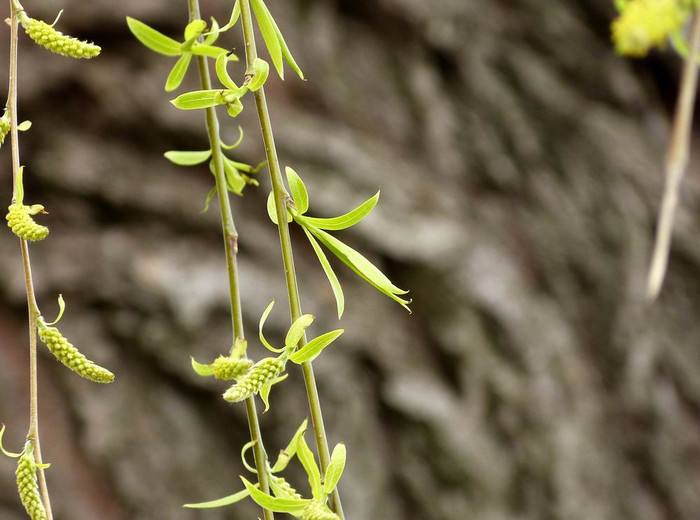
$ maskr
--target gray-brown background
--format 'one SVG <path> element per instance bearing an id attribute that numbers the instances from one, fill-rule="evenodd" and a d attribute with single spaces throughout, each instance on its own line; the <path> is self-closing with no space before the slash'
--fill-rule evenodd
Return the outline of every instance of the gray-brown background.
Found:
<path id="1" fill-rule="evenodd" d="M 339 214 L 382 188 L 381 204 L 369 220 L 341 237 L 366 253 L 414 296 L 412 317 L 338 266 L 348 300 L 344 338 L 315 364 L 331 441 L 348 443 L 350 462 L 341 488 L 351 519 L 691 520 L 700 517 L 700 329 L 696 315 L 700 296 L 699 185 L 693 168 L 684 188 L 667 286 L 658 305 L 649 310 L 639 303 L 662 182 L 660 170 L 679 64 L 670 54 L 635 63 L 615 57 L 606 38 L 612 10 L 607 1 L 495 0 L 270 1 L 270 5 L 310 81 L 269 81 L 269 97 L 281 158 L 305 176 L 316 215 Z M 185 1 L 25 1 L 29 12 L 50 21 L 61 7 L 66 9 L 59 27 L 103 44 L 103 56 L 88 63 L 53 56 L 21 37 L 20 115 L 36 124 L 21 140 L 29 201 L 47 205 L 51 238 L 31 248 L 40 305 L 52 317 L 59 291 L 69 304 L 61 329 L 85 352 L 118 373 L 117 384 L 98 388 L 73 376 L 43 352 L 40 361 L 42 435 L 56 517 L 64 520 L 251 519 L 258 513 L 249 505 L 203 513 L 181 510 L 184 501 L 215 498 L 238 489 L 239 449 L 247 437 L 243 409 L 221 401 L 222 386 L 193 376 L 188 356 L 208 360 L 229 347 L 225 276 L 216 211 L 198 213 L 213 179 L 205 167 L 177 168 L 160 157 L 166 149 L 205 148 L 202 113 L 179 113 L 161 89 L 172 60 L 149 53 L 129 36 L 123 19 L 128 13 L 176 37 L 186 21 Z M 7 447 L 19 448 L 26 427 L 27 373 L 25 308 L 17 242 L 7 231 L 0 238 L 0 421 L 8 424 Z M 269 185 L 263 172 L 262 186 L 233 201 L 241 235 L 241 267 L 246 324 L 252 338 L 259 314 L 273 297 L 279 301 L 268 331 L 276 339 L 285 331 L 286 311 L 276 234 L 263 209 Z M 270 453 L 279 449 L 307 413 L 299 373 L 273 392 L 273 409 L 261 421 Z M 336 327 L 332 296 L 309 245 L 295 240 L 305 310 L 318 315 L 316 332 Z M 0 519 L 20 519 L 12 461 L 0 457 Z M 255 163 L 264 157 L 251 100 L 240 120 L 248 135 L 237 157 Z M 0 200 L 11 199 L 8 145 L 0 153 Z M 203 11 L 224 21 L 230 1 L 204 1 Z M 221 41 L 241 49 L 238 28 Z M 235 137 L 235 122 L 225 122 L 224 138 Z M 7 44 L 2 44 L 0 70 L 6 70 Z M 261 358 L 261 347 L 253 342 L 250 353 Z"/>

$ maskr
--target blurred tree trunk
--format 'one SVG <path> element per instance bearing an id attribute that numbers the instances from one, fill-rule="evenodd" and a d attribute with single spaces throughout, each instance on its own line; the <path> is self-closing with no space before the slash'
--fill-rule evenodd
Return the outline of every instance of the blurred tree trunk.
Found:
<path id="1" fill-rule="evenodd" d="M 379 263 L 401 287 L 412 288 L 413 316 L 374 292 L 338 265 L 348 299 L 344 339 L 316 364 L 331 442 L 346 441 L 351 460 L 341 487 L 350 519 L 690 520 L 700 517 L 700 325 L 695 314 L 700 302 L 699 190 L 695 164 L 685 184 L 666 289 L 654 309 L 642 305 L 643 285 L 662 182 L 660 172 L 678 61 L 670 55 L 632 64 L 613 55 L 607 37 L 612 9 L 606 1 L 496 0 L 271 2 L 270 6 L 310 81 L 270 81 L 269 95 L 281 156 L 306 178 L 316 215 L 340 214 L 381 188 L 383 197 L 375 215 L 344 237 Z M 47 205 L 51 239 L 32 247 L 41 307 L 51 317 L 59 291 L 69 303 L 61 329 L 84 351 L 119 373 L 116 385 L 95 388 L 69 374 L 46 355 L 40 360 L 42 426 L 57 519 L 110 520 L 255 518 L 252 505 L 200 513 L 180 509 L 180 503 L 219 497 L 239 489 L 239 450 L 246 437 L 244 410 L 220 400 L 221 385 L 199 379 L 189 370 L 189 354 L 204 362 L 229 348 L 225 274 L 216 211 L 198 213 L 213 179 L 204 167 L 176 168 L 160 157 L 165 150 L 206 147 L 202 114 L 176 112 L 161 89 L 173 60 L 150 54 L 128 35 L 123 16 L 133 15 L 176 37 L 185 23 L 185 2 L 27 2 L 27 9 L 49 21 L 64 7 L 61 29 L 98 40 L 105 52 L 97 61 L 75 63 L 21 42 L 21 115 L 36 124 L 22 139 L 29 201 Z M 273 297 L 279 301 L 268 330 L 279 337 L 287 320 L 276 234 L 263 209 L 269 186 L 263 172 L 260 187 L 233 201 L 240 232 L 245 315 L 251 340 L 260 313 Z M 18 247 L 8 232 L 0 238 L 0 419 L 10 427 L 6 439 L 11 449 L 19 447 L 26 422 L 26 333 Z M 280 449 L 307 413 L 299 373 L 272 393 L 273 408 L 262 420 L 270 455 Z M 308 243 L 295 238 L 305 311 L 317 315 L 318 332 L 335 326 L 332 296 Z M 14 489 L 12 461 L 0 459 L 0 518 L 22 519 Z M 238 157 L 255 164 L 263 157 L 251 99 L 241 121 L 247 135 Z M 2 150 L 2 197 L 10 199 L 9 153 Z M 204 1 L 202 12 L 226 19 L 225 2 Z M 223 136 L 234 139 L 237 122 L 227 121 Z M 238 30 L 226 37 L 241 51 Z M 251 354 L 264 356 L 252 340 Z"/>

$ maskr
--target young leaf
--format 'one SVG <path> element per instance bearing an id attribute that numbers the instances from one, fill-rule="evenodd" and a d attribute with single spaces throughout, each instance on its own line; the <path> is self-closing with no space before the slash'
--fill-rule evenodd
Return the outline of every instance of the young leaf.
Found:
<path id="1" fill-rule="evenodd" d="M 290 167 L 286 167 L 285 170 L 291 193 L 298 213 L 302 215 L 309 209 L 309 202 L 308 193 L 304 183 L 298 174 Z"/>
<path id="2" fill-rule="evenodd" d="M 227 65 L 229 61 L 229 56 L 226 54 L 221 54 L 216 58 L 215 69 L 217 77 L 222 85 L 229 89 L 237 91 L 240 89 L 236 84 L 229 74 L 227 70 Z"/>
<path id="3" fill-rule="evenodd" d="M 185 166 L 191 166 L 200 164 L 208 160 L 211 155 L 211 150 L 206 150 L 204 151 L 169 151 L 164 153 L 164 157 L 176 165 Z"/>
<path id="4" fill-rule="evenodd" d="M 32 124 L 33 123 L 29 120 L 22 121 L 24 122 L 19 123 L 17 127 L 18 131 L 22 131 L 23 132 L 27 131 L 31 128 Z"/>
<path id="5" fill-rule="evenodd" d="M 55 325 L 60 321 L 65 311 L 66 305 L 65 306 L 65 301 L 62 295 L 63 294 L 59 294 L 57 301 L 58 301 L 59 311 L 57 317 L 51 322 L 47 322 L 46 324 L 50 326 Z"/>
<path id="6" fill-rule="evenodd" d="M 190 64 L 192 57 L 191 53 L 187 52 L 182 54 L 171 70 L 166 81 L 165 88 L 165 92 L 171 92 L 177 89 L 181 84 Z"/>
<path id="7" fill-rule="evenodd" d="M 271 470 L 274 474 L 284 470 L 296 453 L 298 438 L 304 434 L 308 425 L 308 421 L 306 418 L 301 424 L 284 450 L 281 450 L 277 460 Z"/>
<path id="8" fill-rule="evenodd" d="M 199 90 L 195 91 L 189 92 L 180 95 L 170 102 L 177 108 L 183 110 L 190 110 L 201 109 L 216 106 L 224 103 L 222 92 L 221 90 Z"/>
<path id="9" fill-rule="evenodd" d="M 206 213 L 208 210 L 213 199 L 217 192 L 216 189 L 216 185 L 209 190 L 205 199 L 205 203 L 200 213 Z"/>
<path id="10" fill-rule="evenodd" d="M 284 79 L 283 59 L 281 47 L 271 14 L 263 2 L 263 0 L 251 0 L 251 5 L 257 21 L 262 36 L 271 59 L 280 77 Z"/>
<path id="11" fill-rule="evenodd" d="M 351 227 L 363 220 L 373 209 L 376 205 L 380 194 L 379 190 L 375 195 L 344 215 L 332 218 L 318 218 L 305 216 L 301 216 L 300 219 L 316 228 L 333 231 L 346 229 Z"/>
<path id="12" fill-rule="evenodd" d="M 309 231 L 325 245 L 337 257 L 357 274 L 376 289 L 401 305 L 410 312 L 408 305 L 411 301 L 400 298 L 398 295 L 402 295 L 408 292 L 397 287 L 373 264 L 360 253 L 324 231 L 311 226 L 305 225 Z"/>
<path id="13" fill-rule="evenodd" d="M 275 204 L 274 197 L 274 193 L 270 191 L 267 201 L 267 211 L 270 218 L 274 224 L 278 224 Z M 292 215 L 287 210 L 287 221 L 290 222 L 292 221 Z"/>
<path id="14" fill-rule="evenodd" d="M 220 29 L 220 33 L 226 31 L 232 27 L 236 24 L 239 18 L 241 13 L 239 1 L 236 0 L 229 20 L 225 26 Z"/>
<path id="15" fill-rule="evenodd" d="M 323 498 L 323 490 L 321 482 L 320 471 L 312 453 L 302 434 L 297 440 L 297 449 L 296 453 L 298 458 L 305 470 L 314 499 L 319 500 Z"/>
<path id="16" fill-rule="evenodd" d="M 214 375 L 214 367 L 210 364 L 202 364 L 198 362 L 191 356 L 191 364 L 192 368 L 196 374 L 202 377 L 208 377 Z"/>
<path id="17" fill-rule="evenodd" d="M 291 52 L 284 39 L 283 35 L 275 21 L 271 14 L 270 17 L 279 41 L 284 59 L 303 81 L 305 79 L 304 75 L 302 71 L 295 60 Z M 268 11 L 267 6 L 263 5 L 264 9 Z"/>
<path id="18" fill-rule="evenodd" d="M 227 112 L 230 117 L 234 118 L 238 116 L 242 112 L 243 108 L 242 102 L 241 102 L 240 98 L 236 98 L 233 102 L 227 103 Z"/>
<path id="19" fill-rule="evenodd" d="M 244 477 L 240 477 L 246 488 L 250 493 L 251 498 L 260 506 L 265 509 L 275 512 L 285 513 L 289 513 L 296 516 L 300 514 L 303 510 L 312 500 L 306 499 L 301 499 L 279 498 L 273 497 L 261 491 Z"/>
<path id="20" fill-rule="evenodd" d="M 346 461 L 346 449 L 345 445 L 341 443 L 336 445 L 331 456 L 331 460 L 326 470 L 323 483 L 323 490 L 326 495 L 330 494 L 336 487 L 341 477 L 345 467 Z"/>
<path id="21" fill-rule="evenodd" d="M 4 424 L 0 427 L 0 452 L 1 452 L 6 456 L 12 458 L 16 458 L 21 457 L 22 453 L 18 453 L 7 451 L 4 447 L 3 443 L 3 439 L 4 433 L 6 428 Z"/>
<path id="22" fill-rule="evenodd" d="M 306 314 L 301 316 L 293 322 L 289 329 L 285 339 L 285 345 L 287 349 L 291 350 L 295 348 L 301 340 L 305 333 L 305 330 L 314 322 L 314 315 Z"/>
<path id="23" fill-rule="evenodd" d="M 288 373 L 283 375 L 276 378 L 264 385 L 260 392 L 261 399 L 262 399 L 265 406 L 264 413 L 268 411 L 270 407 L 269 402 L 269 396 L 271 389 L 274 385 L 287 379 Z"/>
<path id="24" fill-rule="evenodd" d="M 250 492 L 247 488 L 234 494 L 214 500 L 205 502 L 184 504 L 183 508 L 204 509 L 210 509 L 223 507 L 234 504 L 250 496 Z"/>
<path id="25" fill-rule="evenodd" d="M 289 359 L 297 364 L 301 364 L 305 362 L 311 362 L 329 345 L 344 333 L 344 329 L 338 329 L 326 333 L 319 336 L 310 341 L 297 351 L 290 355 Z"/>
<path id="26" fill-rule="evenodd" d="M 185 40 L 188 40 L 199 37 L 203 33 L 207 26 L 206 21 L 199 19 L 191 22 L 187 25 L 184 31 L 184 36 Z"/>
<path id="27" fill-rule="evenodd" d="M 226 150 L 231 150 L 237 148 L 241 144 L 244 137 L 244 132 L 242 126 L 238 125 L 239 135 L 237 139 L 234 143 L 233 143 L 229 145 L 222 143 L 221 147 Z M 239 170 L 243 168 L 241 168 L 237 166 Z"/>
<path id="28" fill-rule="evenodd" d="M 252 92 L 259 90 L 264 84 L 268 77 L 269 73 L 269 65 L 266 61 L 256 57 L 252 66 L 253 75 L 247 85 L 248 89 Z"/>
<path id="29" fill-rule="evenodd" d="M 127 17 L 127 25 L 134 36 L 144 45 L 153 51 L 160 54 L 168 56 L 179 56 L 182 52 L 180 43 L 152 28 L 140 21 L 131 17 Z"/>
<path id="30" fill-rule="evenodd" d="M 224 157 L 224 169 L 228 190 L 238 195 L 241 195 L 246 185 L 245 181 L 230 160 L 226 157 Z"/>
<path id="31" fill-rule="evenodd" d="M 262 344 L 269 350 L 273 352 L 278 353 L 285 351 L 283 348 L 276 348 L 271 345 L 268 341 L 264 335 L 263 330 L 264 325 L 268 317 L 271 312 L 275 302 L 274 303 L 274 299 L 267 307 L 261 316 L 259 323 L 259 338 Z"/>
<path id="32" fill-rule="evenodd" d="M 225 49 L 220 47 L 195 42 L 190 51 L 195 55 L 208 57 L 216 59 L 222 54 L 226 54 L 229 52 Z M 235 56 L 231 60 L 238 60 Z"/>
<path id="33" fill-rule="evenodd" d="M 217 20 L 213 17 L 211 17 L 211 27 L 209 31 L 202 36 L 205 36 L 203 44 L 211 46 L 216 42 L 222 30 L 219 26 Z"/>
<path id="34" fill-rule="evenodd" d="M 312 234 L 308 231 L 306 227 L 302 225 L 302 228 L 311 244 L 328 279 L 332 289 L 336 302 L 338 318 L 339 320 L 341 318 L 344 312 L 344 295 L 342 287 L 325 254 Z"/>

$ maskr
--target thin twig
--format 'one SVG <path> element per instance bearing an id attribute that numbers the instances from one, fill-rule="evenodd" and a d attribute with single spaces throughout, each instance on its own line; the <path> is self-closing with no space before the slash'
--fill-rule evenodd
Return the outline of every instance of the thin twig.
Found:
<path id="1" fill-rule="evenodd" d="M 274 197 L 282 257 L 284 267 L 291 321 L 292 323 L 302 315 L 300 299 L 288 222 L 286 216 L 287 211 L 286 206 L 288 195 L 284 186 L 264 89 L 260 88 L 254 94 L 266 155 Z M 322 473 L 326 469 L 330 461 L 330 454 L 314 372 L 311 363 L 306 362 L 302 366 L 310 412 Z M 248 70 L 247 75 L 251 75 L 251 67 L 257 57 L 252 15 L 249 0 L 240 0 L 241 17 Z M 337 487 L 331 496 L 332 508 L 340 518 L 345 519 L 339 493 Z M 306 343 L 305 335 L 300 343 Z"/>
<path id="2" fill-rule="evenodd" d="M 53 520 L 51 504 L 44 470 L 42 466 L 43 462 L 41 451 L 39 430 L 38 401 L 37 350 L 37 320 L 39 312 L 36 302 L 33 284 L 29 251 L 27 241 L 20 239 L 20 246 L 23 265 L 28 311 L 29 340 L 30 382 L 30 423 L 27 437 L 33 442 L 35 459 L 38 464 L 38 476 L 40 492 L 48 520 Z M 18 133 L 17 100 L 18 36 L 18 13 L 21 8 L 16 1 L 10 0 L 11 17 L 10 18 L 11 34 L 9 83 L 7 108 L 9 113 L 11 125 L 11 146 L 13 181 L 13 186 L 19 182 L 20 164 Z M 13 194 L 18 190 L 13 189 Z"/>
<path id="3" fill-rule="evenodd" d="M 691 130 L 698 80 L 698 49 L 700 45 L 700 14 L 693 14 L 690 48 L 685 60 L 679 94 L 665 167 L 666 173 L 666 182 L 657 229 L 654 250 L 648 278 L 647 299 L 652 302 L 657 298 L 662 286 L 667 269 L 674 219 L 678 203 L 680 186 L 688 163 Z"/>
<path id="4" fill-rule="evenodd" d="M 206 123 L 212 156 L 217 195 L 218 199 L 227 265 L 229 284 L 230 307 L 234 339 L 232 346 L 236 339 L 244 340 L 244 328 L 242 315 L 238 274 L 237 254 L 238 250 L 238 236 L 232 212 L 226 183 L 218 117 L 214 107 L 208 107 L 206 111 Z M 250 396 L 246 401 L 246 409 L 251 439 L 254 443 L 254 455 L 260 488 L 264 493 L 269 493 L 268 465 L 254 397 Z M 205 90 L 212 89 L 207 57 L 198 56 L 198 64 L 201 87 Z M 188 0 L 190 22 L 200 18 L 199 0 Z M 264 520 L 274 520 L 274 512 L 263 508 Z"/>

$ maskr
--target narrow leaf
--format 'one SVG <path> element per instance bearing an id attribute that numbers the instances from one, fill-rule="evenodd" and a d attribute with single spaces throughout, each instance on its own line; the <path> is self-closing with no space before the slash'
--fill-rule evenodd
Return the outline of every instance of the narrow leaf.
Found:
<path id="1" fill-rule="evenodd" d="M 231 150 L 237 148 L 242 142 L 244 137 L 244 133 L 243 129 L 241 125 L 238 125 L 239 134 L 237 140 L 233 143 L 229 145 L 226 144 L 222 142 L 222 143 L 221 147 L 226 150 Z M 239 170 L 243 169 L 237 166 L 237 167 Z"/>
<path id="2" fill-rule="evenodd" d="M 220 105 L 224 103 L 222 92 L 221 90 L 199 90 L 185 93 L 171 100 L 171 103 L 177 108 L 183 110 L 190 110 L 201 109 Z"/>
<path id="3" fill-rule="evenodd" d="M 262 344 L 269 350 L 273 352 L 278 353 L 283 352 L 284 348 L 276 348 L 270 344 L 264 335 L 263 329 L 266 321 L 273 308 L 275 301 L 273 300 L 267 307 L 264 312 L 263 312 L 259 321 L 259 338 Z"/>
<path id="4" fill-rule="evenodd" d="M 344 312 L 344 296 L 342 287 L 325 254 L 313 235 L 309 232 L 305 226 L 302 226 L 303 229 L 316 254 L 330 284 L 336 301 L 338 319 L 340 319 Z M 299 217 L 300 219 L 305 217 Z"/>
<path id="5" fill-rule="evenodd" d="M 66 305 L 65 306 L 65 301 L 62 295 L 63 294 L 59 294 L 57 301 L 58 301 L 59 311 L 57 317 L 51 322 L 47 322 L 46 324 L 50 326 L 57 324 L 61 319 L 65 311 Z"/>
<path id="6" fill-rule="evenodd" d="M 239 88 L 229 74 L 227 70 L 227 65 L 229 61 L 227 54 L 221 54 L 216 58 L 215 69 L 217 77 L 222 85 L 229 89 L 234 90 L 239 90 Z"/>
<path id="7" fill-rule="evenodd" d="M 4 433 L 6 428 L 4 424 L 0 427 L 0 452 L 1 452 L 6 456 L 13 458 L 17 458 L 21 456 L 22 452 L 19 453 L 11 452 L 5 449 L 3 443 L 3 439 Z"/>
<path id="8" fill-rule="evenodd" d="M 177 89 L 181 85 L 189 66 L 192 58 L 192 54 L 187 52 L 182 54 L 171 70 L 166 81 L 165 88 L 165 92 L 171 92 Z"/>
<path id="9" fill-rule="evenodd" d="M 204 509 L 210 509 L 223 507 L 234 504 L 250 496 L 250 492 L 247 488 L 234 494 L 214 500 L 205 502 L 184 504 L 183 508 Z"/>
<path id="10" fill-rule="evenodd" d="M 141 43 L 153 51 L 160 54 L 168 56 L 179 56 L 182 52 L 180 43 L 173 39 L 163 34 L 140 21 L 131 17 L 127 17 L 127 24 L 131 32 Z"/>
<path id="11" fill-rule="evenodd" d="M 212 365 L 208 364 L 203 364 L 196 361 L 194 357 L 191 357 L 191 364 L 192 368 L 196 374 L 202 377 L 208 377 L 214 375 L 214 369 Z"/>
<path id="12" fill-rule="evenodd" d="M 247 86 L 250 91 L 254 92 L 260 89 L 264 84 L 268 77 L 269 73 L 269 65 L 266 61 L 259 58 L 255 58 L 252 68 L 253 70 L 253 75 L 249 82 Z"/>
<path id="13" fill-rule="evenodd" d="M 306 187 L 299 175 L 290 166 L 285 168 L 286 175 L 297 212 L 301 215 L 308 211 L 309 205 L 309 199 Z"/>
<path id="14" fill-rule="evenodd" d="M 252 499 L 260 506 L 273 512 L 288 513 L 295 515 L 300 514 L 303 510 L 311 501 L 308 499 L 301 499 L 279 498 L 273 497 L 261 491 L 249 481 L 243 477 L 240 477 L 249 492 Z"/>
<path id="15" fill-rule="evenodd" d="M 271 470 L 274 474 L 283 471 L 296 453 L 297 448 L 298 438 L 304 434 L 308 426 L 308 421 L 306 418 L 298 428 L 285 449 L 281 450 L 277 460 Z"/>
<path id="16" fill-rule="evenodd" d="M 224 157 L 224 169 L 228 190 L 238 195 L 241 195 L 246 185 L 245 181 L 230 160 L 226 157 Z"/>
<path id="17" fill-rule="evenodd" d="M 305 80 L 305 77 L 301 69 L 295 60 L 275 20 L 270 16 L 281 47 L 282 53 L 285 60 L 292 69 L 296 72 L 300 79 Z M 268 7 L 262 6 L 266 9 Z"/>
<path id="18" fill-rule="evenodd" d="M 301 340 L 305 333 L 305 330 L 314 322 L 314 316 L 310 314 L 306 314 L 301 316 L 293 322 L 289 329 L 285 339 L 285 346 L 290 350 L 295 348 Z"/>
<path id="19" fill-rule="evenodd" d="M 169 151 L 164 153 L 164 157 L 176 165 L 185 166 L 191 166 L 200 164 L 206 161 L 211 155 L 211 150 L 205 150 L 203 151 Z"/>
<path id="20" fill-rule="evenodd" d="M 375 195 L 347 213 L 337 217 L 331 218 L 319 218 L 304 216 L 300 218 L 304 221 L 319 229 L 335 231 L 350 228 L 364 219 L 375 207 L 379 199 L 380 192 L 378 191 Z"/>
<path id="21" fill-rule="evenodd" d="M 198 19 L 187 24 L 184 31 L 184 39 L 188 40 L 199 37 L 203 33 L 207 26 L 206 21 Z"/>
<path id="22" fill-rule="evenodd" d="M 300 435 L 297 440 L 297 448 L 296 453 L 298 458 L 305 470 L 311 489 L 313 497 L 318 500 L 322 499 L 323 494 L 320 471 L 312 453 L 303 435 Z"/>
<path id="23" fill-rule="evenodd" d="M 284 79 L 283 60 L 281 47 L 277 33 L 275 30 L 274 21 L 269 11 L 262 0 L 251 0 L 251 5 L 257 21 L 262 36 L 273 64 L 277 71 L 280 78 Z"/>
<path id="24" fill-rule="evenodd" d="M 290 355 L 289 359 L 295 363 L 300 364 L 313 361 L 322 351 L 344 333 L 344 329 L 338 329 L 333 331 L 328 332 L 317 337 L 305 344 L 302 348 Z"/>
<path id="25" fill-rule="evenodd" d="M 274 193 L 270 192 L 268 196 L 267 203 L 267 209 L 269 217 L 274 224 L 278 224 L 276 209 L 274 197 Z M 292 215 L 287 210 L 287 221 L 290 222 L 292 221 Z"/>
<path id="26" fill-rule="evenodd" d="M 191 52 L 195 55 L 208 57 L 216 59 L 219 55 L 228 53 L 228 50 L 220 47 L 205 44 L 196 42 L 191 48 Z M 236 58 L 235 55 L 230 55 L 230 59 L 233 61 L 237 60 L 237 56 Z"/>
<path id="27" fill-rule="evenodd" d="M 324 476 L 323 489 L 324 494 L 328 495 L 335 489 L 343 473 L 346 462 L 346 449 L 345 445 L 341 443 L 336 445 L 331 456 L 331 459 Z"/>
<path id="28" fill-rule="evenodd" d="M 217 193 L 216 186 L 213 186 L 209 191 L 206 196 L 204 205 L 200 213 L 205 213 L 207 212 L 214 197 Z"/>
<path id="29" fill-rule="evenodd" d="M 219 26 L 217 20 L 213 17 L 211 17 L 211 26 L 210 31 L 204 34 L 205 38 L 203 44 L 212 46 L 217 40 L 222 30 Z"/>

